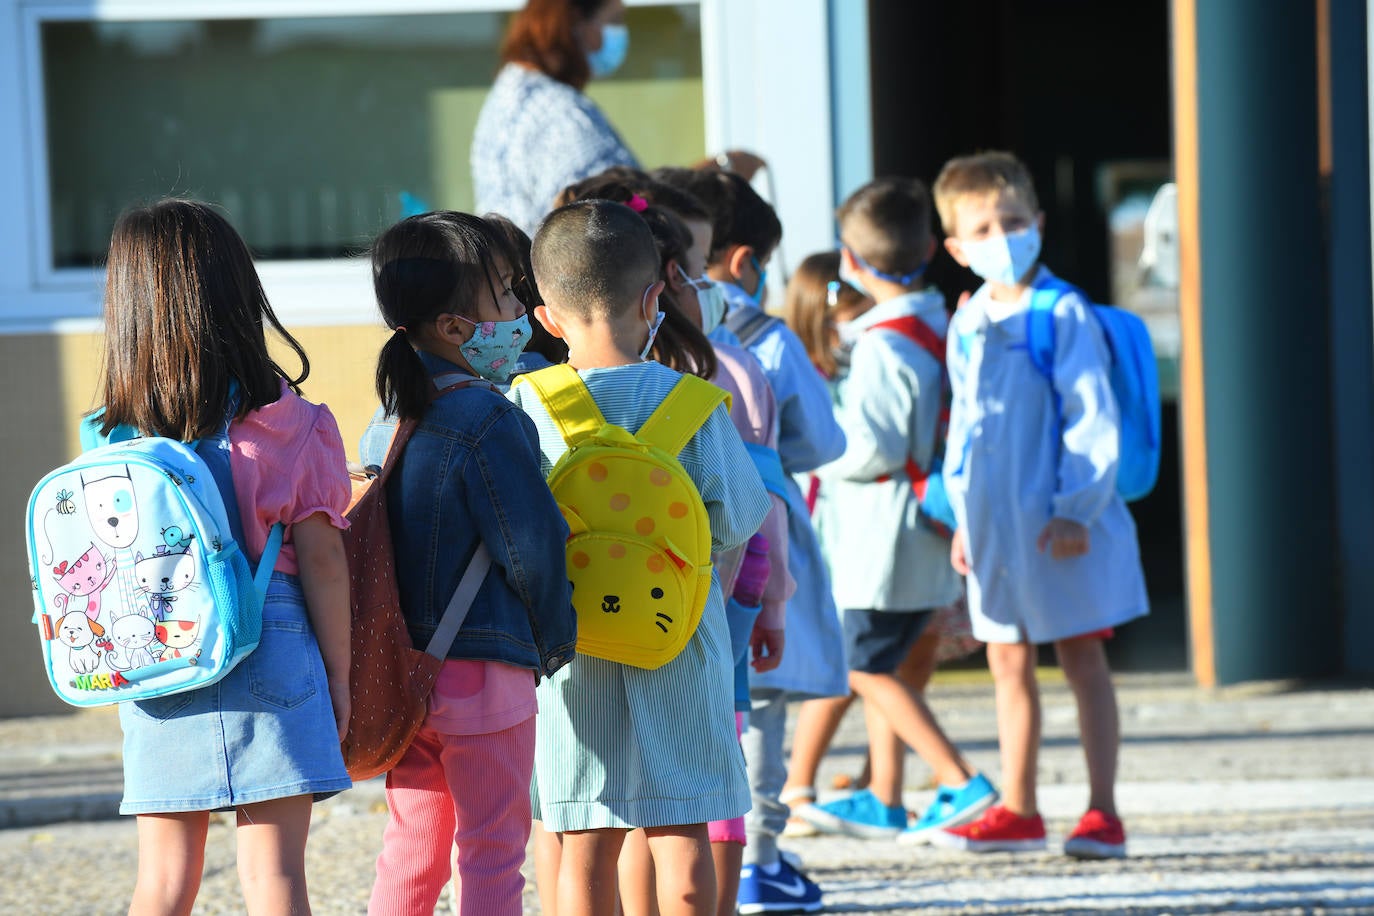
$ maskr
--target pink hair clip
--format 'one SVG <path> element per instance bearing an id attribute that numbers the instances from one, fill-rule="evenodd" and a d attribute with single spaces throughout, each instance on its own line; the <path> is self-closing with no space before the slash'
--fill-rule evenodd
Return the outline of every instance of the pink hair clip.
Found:
<path id="1" fill-rule="evenodd" d="M 638 213 L 642 213 L 647 209 L 649 205 L 646 199 L 636 193 L 632 193 L 630 200 L 625 204 L 631 209 Z"/>

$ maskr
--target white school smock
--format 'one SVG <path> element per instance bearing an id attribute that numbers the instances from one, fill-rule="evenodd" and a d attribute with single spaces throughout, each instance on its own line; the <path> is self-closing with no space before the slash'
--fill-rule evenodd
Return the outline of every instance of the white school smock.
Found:
<path id="1" fill-rule="evenodd" d="M 1027 345 L 1028 291 L 1017 304 L 993 302 L 985 284 L 953 317 L 946 351 L 953 398 L 944 472 L 949 496 L 969 551 L 968 598 L 974 636 L 988 643 L 1047 642 L 1119 625 L 1149 612 L 1134 522 L 1116 488 L 1120 420 L 1108 377 L 1108 348 L 1091 306 L 1073 292 L 1061 297 L 1055 307 L 1054 387 L 1060 402 L 1057 414 L 1049 380 L 1034 366 Z M 1084 556 L 1056 561 L 1036 548 L 1037 537 L 1052 516 L 1077 521 L 1089 529 L 1089 551 Z M 1042 266 L 1037 281 L 1051 275 Z"/>
<path id="2" fill-rule="evenodd" d="M 838 384 L 837 413 L 848 443 L 844 456 L 818 470 L 825 507 L 823 539 L 836 603 L 841 609 L 911 611 L 931 609 L 952 603 L 960 596 L 961 584 L 949 561 L 949 542 L 918 521 L 918 503 L 905 467 L 909 458 L 922 468 L 930 467 L 942 405 L 942 371 L 937 358 L 900 332 L 873 326 L 910 315 L 924 321 L 937 335 L 944 336 L 949 322 L 942 295 L 937 290 L 922 290 L 884 301 L 853 322 L 860 334 L 852 350 L 849 373 Z"/>
<path id="3" fill-rule="evenodd" d="M 789 550 L 788 567 L 797 587 L 786 607 L 786 644 L 779 668 L 763 673 L 750 672 L 750 690 L 781 691 L 796 699 L 845 695 L 848 691 L 848 676 L 841 629 L 832 594 L 830 580 L 802 490 L 792 475 L 811 471 L 839 457 L 845 450 L 845 437 L 833 415 L 831 395 L 795 333 L 778 320 L 747 347 L 761 365 L 777 402 L 779 425 L 778 448 L 782 464 L 789 475 L 786 482 Z M 721 283 L 729 310 L 757 308 L 745 292 L 733 284 Z M 739 339 L 722 324 L 711 333 L 711 339 L 739 346 Z"/>

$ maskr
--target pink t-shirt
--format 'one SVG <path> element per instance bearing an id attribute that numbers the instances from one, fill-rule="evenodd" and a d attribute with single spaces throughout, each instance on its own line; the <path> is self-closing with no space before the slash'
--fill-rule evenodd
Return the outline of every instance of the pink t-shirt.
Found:
<path id="1" fill-rule="evenodd" d="M 344 447 L 335 419 L 326 406 L 313 404 L 296 395 L 282 380 L 280 398 L 230 425 L 231 466 L 236 498 L 244 528 L 244 550 L 249 560 L 255 564 L 263 552 L 270 527 L 279 520 L 287 524 L 284 540 L 274 570 L 295 575 L 299 570 L 293 545 L 291 525 L 321 512 L 341 531 L 349 526 L 344 516 L 351 494 Z"/>
<path id="2" fill-rule="evenodd" d="M 488 734 L 508 729 L 527 720 L 537 712 L 535 672 L 499 662 L 449 659 L 442 666 L 428 701 L 427 727 L 443 734 L 458 735 Z"/>

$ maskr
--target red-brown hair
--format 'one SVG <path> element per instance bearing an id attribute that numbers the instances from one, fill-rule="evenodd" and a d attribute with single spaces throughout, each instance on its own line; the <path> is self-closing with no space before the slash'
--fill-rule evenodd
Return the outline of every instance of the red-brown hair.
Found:
<path id="1" fill-rule="evenodd" d="M 585 87 L 591 75 L 586 53 L 577 43 L 574 28 L 579 22 L 594 15 L 608 0 L 528 0 L 524 8 L 513 16 L 501 48 L 502 63 L 519 63 L 532 66 L 552 78 L 580 90 Z"/>

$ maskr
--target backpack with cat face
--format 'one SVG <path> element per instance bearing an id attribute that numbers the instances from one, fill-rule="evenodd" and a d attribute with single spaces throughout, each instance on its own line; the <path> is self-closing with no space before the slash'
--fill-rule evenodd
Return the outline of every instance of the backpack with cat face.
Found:
<path id="1" fill-rule="evenodd" d="M 570 529 L 566 560 L 578 625 L 577 653 L 653 670 L 672 660 L 687 645 L 701 618 L 712 582 L 711 533 L 705 506 L 696 485 L 676 456 L 720 404 L 729 407 L 729 394 L 696 376 L 683 376 L 641 427 L 633 433 L 607 422 L 577 372 L 565 364 L 520 376 L 515 384 L 530 384 L 569 447 L 549 473 L 548 484 Z"/>
<path id="2" fill-rule="evenodd" d="M 81 707 L 152 698 L 199 688 L 221 679 L 259 644 L 263 599 L 282 539 L 282 524 L 274 525 L 255 578 L 240 547 L 242 533 L 229 470 L 228 424 L 231 409 L 218 435 L 190 445 L 161 437 L 139 437 L 134 430 L 116 428 L 102 445 L 95 417 L 83 426 L 83 442 L 96 446 L 45 476 L 32 491 L 27 511 L 27 540 L 37 625 L 44 662 L 53 690 L 66 702 Z"/>

